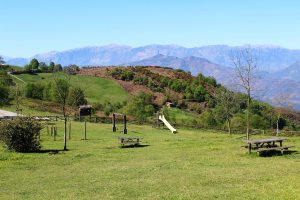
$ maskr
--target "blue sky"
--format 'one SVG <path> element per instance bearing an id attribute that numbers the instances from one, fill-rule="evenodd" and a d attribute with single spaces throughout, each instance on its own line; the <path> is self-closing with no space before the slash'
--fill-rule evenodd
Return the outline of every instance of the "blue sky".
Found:
<path id="1" fill-rule="evenodd" d="M 175 0 L 46 0 L 0 0 L 0 21 L 1 25 L 0 36 L 0 55 L 15 57 L 28 57 L 38 53 L 42 53 L 54 50 L 62 50 L 87 46 L 98 46 L 110 44 L 124 44 L 132 46 L 138 46 L 150 44 L 175 44 L 189 47 L 218 44 L 238 45 L 249 44 L 272 44 L 295 49 L 300 49 L 300 11 L 300 1 L 293 0 Z"/>

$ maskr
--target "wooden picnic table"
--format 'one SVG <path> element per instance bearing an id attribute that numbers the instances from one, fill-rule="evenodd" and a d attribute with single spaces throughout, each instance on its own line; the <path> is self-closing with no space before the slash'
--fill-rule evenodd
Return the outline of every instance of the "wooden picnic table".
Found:
<path id="1" fill-rule="evenodd" d="M 118 137 L 118 139 L 119 139 L 122 146 L 122 147 L 126 145 L 126 144 L 133 145 L 140 145 L 141 141 L 141 139 L 144 139 L 140 137 Z"/>
<path id="2" fill-rule="evenodd" d="M 283 152 L 283 150 L 287 150 L 292 147 L 295 147 L 293 146 L 287 146 L 283 147 L 282 142 L 288 139 L 286 138 L 265 138 L 267 139 L 262 139 L 246 140 L 242 140 L 248 144 L 249 154 L 250 154 L 252 149 L 259 153 L 264 151 L 277 150 L 281 150 L 282 154 Z M 275 143 L 279 143 L 279 147 L 277 144 Z"/>

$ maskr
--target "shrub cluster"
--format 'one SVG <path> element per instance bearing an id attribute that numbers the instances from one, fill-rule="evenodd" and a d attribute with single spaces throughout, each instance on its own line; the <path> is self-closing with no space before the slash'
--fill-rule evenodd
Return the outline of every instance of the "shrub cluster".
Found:
<path id="1" fill-rule="evenodd" d="M 33 152 L 37 151 L 41 148 L 39 140 L 39 135 L 42 128 L 41 124 L 37 121 L 31 118 L 15 118 L 17 119 L 2 121 L 0 124 L 0 139 L 6 146 L 8 150 L 19 152 Z"/>
<path id="2" fill-rule="evenodd" d="M 26 85 L 25 92 L 25 96 L 28 98 L 43 100 L 58 102 L 59 102 L 59 98 L 54 84 L 52 83 L 43 84 L 39 83 L 29 83 Z M 80 87 L 71 87 L 68 93 L 67 104 L 71 106 L 75 106 L 84 105 L 87 103 L 84 92 Z"/>

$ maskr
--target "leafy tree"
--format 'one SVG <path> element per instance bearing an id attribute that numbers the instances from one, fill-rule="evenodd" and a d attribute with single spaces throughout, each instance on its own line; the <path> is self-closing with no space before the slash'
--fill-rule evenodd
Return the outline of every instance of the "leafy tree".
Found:
<path id="1" fill-rule="evenodd" d="M 4 85 L 5 86 L 14 86 L 15 84 L 12 78 L 8 75 L 6 71 L 0 70 L 0 84 Z"/>
<path id="2" fill-rule="evenodd" d="M 205 82 L 215 87 L 217 86 L 217 82 L 215 78 L 213 77 L 209 77 L 211 76 L 205 78 Z"/>
<path id="3" fill-rule="evenodd" d="M 54 71 L 55 63 L 51 61 L 49 64 L 49 71 L 52 72 Z"/>
<path id="4" fill-rule="evenodd" d="M 234 129 L 244 131 L 245 129 L 246 122 L 245 115 L 241 113 L 234 115 L 232 119 L 231 120 L 232 127 L 230 128 Z"/>
<path id="5" fill-rule="evenodd" d="M 87 104 L 87 100 L 85 98 L 84 91 L 79 87 L 74 87 L 76 88 L 71 88 L 69 93 L 68 100 L 68 105 L 78 107 L 78 106 Z"/>
<path id="6" fill-rule="evenodd" d="M 207 110 L 203 112 L 200 116 L 200 124 L 201 124 L 206 128 L 215 128 L 217 126 L 217 122 L 215 117 L 212 111 L 211 110 Z"/>
<path id="7" fill-rule="evenodd" d="M 224 88 L 220 88 L 216 96 L 217 105 L 216 110 L 217 112 L 219 117 L 223 120 L 227 122 L 228 133 L 231 134 L 231 119 L 233 116 L 238 110 L 238 106 L 236 98 L 234 93 Z"/>
<path id="8" fill-rule="evenodd" d="M 68 97 L 70 88 L 70 79 L 69 75 L 65 74 L 59 74 L 55 73 L 54 75 L 53 73 L 54 85 L 54 95 L 55 99 L 61 106 L 62 113 L 64 117 L 64 150 L 67 150 L 66 142 L 67 130 L 67 112 L 66 108 L 67 102 Z"/>
<path id="9" fill-rule="evenodd" d="M 53 71 L 56 72 L 61 72 L 63 69 L 61 64 L 56 64 L 54 67 Z"/>
<path id="10" fill-rule="evenodd" d="M 206 91 L 202 85 L 198 85 L 200 86 L 195 87 L 193 93 L 194 91 L 193 96 L 193 98 L 201 102 L 205 101 L 205 99 Z"/>
<path id="11" fill-rule="evenodd" d="M 51 101 L 53 99 L 52 96 L 52 83 L 50 82 L 48 83 L 44 86 L 43 97 L 44 100 Z"/>
<path id="12" fill-rule="evenodd" d="M 152 104 L 153 97 L 152 95 L 142 92 L 137 95 L 133 97 L 132 98 L 128 103 L 125 109 L 127 113 L 136 117 L 136 118 L 139 122 L 143 122 L 145 121 L 147 117 L 151 116 L 154 114 L 155 110 Z"/>
<path id="13" fill-rule="evenodd" d="M 40 62 L 39 65 L 39 69 L 43 72 L 48 72 L 49 71 L 49 67 L 48 66 L 45 62 Z"/>
<path id="14" fill-rule="evenodd" d="M 34 59 L 31 60 L 29 64 L 31 66 L 31 70 L 37 70 L 39 68 L 39 64 L 38 60 L 34 58 Z"/>

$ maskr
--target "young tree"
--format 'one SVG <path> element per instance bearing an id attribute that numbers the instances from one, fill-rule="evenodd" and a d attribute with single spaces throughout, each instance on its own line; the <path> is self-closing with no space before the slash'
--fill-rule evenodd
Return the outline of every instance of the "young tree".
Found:
<path id="1" fill-rule="evenodd" d="M 64 150 L 67 150 L 66 140 L 67 138 L 67 111 L 66 109 L 70 86 L 70 77 L 66 74 L 60 74 L 54 73 L 53 75 L 54 83 L 54 87 L 55 97 L 56 101 L 60 104 L 62 112 L 64 119 Z"/>
<path id="2" fill-rule="evenodd" d="M 255 84 L 258 78 L 257 74 L 258 72 L 258 62 L 256 57 L 251 47 L 247 47 L 235 52 L 234 51 L 231 57 L 232 61 L 235 68 L 235 72 L 237 80 L 237 84 L 247 95 L 247 113 L 246 117 L 247 125 L 246 138 L 249 139 L 249 120 L 251 99 L 255 88 Z"/>
<path id="3" fill-rule="evenodd" d="M 17 114 L 21 114 L 19 113 L 22 112 L 22 109 L 20 109 L 20 105 L 22 98 L 22 94 L 18 85 L 16 85 L 15 90 L 15 94 L 14 96 L 16 104 L 16 110 Z"/>
<path id="4" fill-rule="evenodd" d="M 227 122 L 228 133 L 231 134 L 231 119 L 233 116 L 238 110 L 238 104 L 235 95 L 232 91 L 230 91 L 225 88 L 220 88 L 215 97 L 217 102 L 217 109 L 220 116 L 222 118 Z"/>

